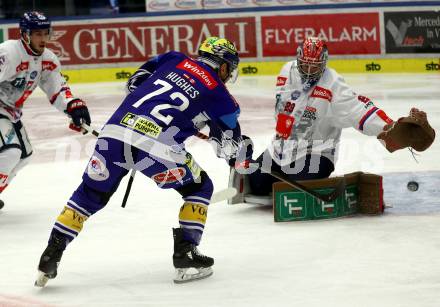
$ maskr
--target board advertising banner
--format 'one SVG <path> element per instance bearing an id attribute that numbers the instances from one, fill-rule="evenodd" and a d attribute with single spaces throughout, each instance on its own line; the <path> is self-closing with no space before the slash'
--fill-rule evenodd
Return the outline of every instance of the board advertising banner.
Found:
<path id="1" fill-rule="evenodd" d="M 440 52 L 440 11 L 422 11 L 418 12 L 385 12 L 384 17 L 385 37 L 386 53 L 436 53 Z"/>
<path id="2" fill-rule="evenodd" d="M 408 2 L 413 2 L 409 0 L 146 0 L 146 11 L 149 12 L 174 11 L 193 10 L 232 9 L 242 8 L 263 7 L 286 6 L 307 6 L 311 8 L 323 5 L 348 5 L 352 4 L 357 5 L 364 3 L 370 5 L 373 3 L 384 3 L 397 2 L 401 3 Z"/>
<path id="3" fill-rule="evenodd" d="M 195 19 L 183 20 L 113 23 L 93 24 L 57 25 L 53 27 L 52 40 L 47 46 L 59 57 L 63 65 L 113 63 L 145 62 L 150 57 L 172 50 L 179 51 L 192 56 L 196 55 L 198 47 L 205 38 L 211 36 L 218 36 L 225 37 L 234 42 L 242 58 L 253 58 L 257 57 L 255 21 L 255 17 L 229 17 L 231 18 Z M 9 28 L 9 37 L 18 39 L 18 30 L 14 28 Z"/>
<path id="4" fill-rule="evenodd" d="M 379 14 L 375 12 L 373 13 L 352 13 L 305 15 L 279 16 L 261 16 L 261 23 L 263 57 L 274 56 L 295 56 L 298 45 L 302 43 L 307 36 L 317 36 L 326 41 L 329 49 L 330 54 L 336 55 L 353 54 L 380 54 L 380 37 Z"/>

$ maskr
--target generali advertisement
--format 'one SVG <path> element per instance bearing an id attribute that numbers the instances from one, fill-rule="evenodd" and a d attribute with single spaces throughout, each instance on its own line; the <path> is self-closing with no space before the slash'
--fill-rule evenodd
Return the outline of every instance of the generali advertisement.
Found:
<path id="1" fill-rule="evenodd" d="M 60 59 L 63 65 L 88 64 L 144 62 L 148 58 L 171 50 L 175 50 L 191 55 L 196 55 L 198 47 L 205 38 L 211 36 L 226 37 L 235 43 L 241 58 L 257 58 L 255 17 L 237 17 L 237 18 L 199 19 L 193 19 L 173 21 L 161 21 L 110 23 L 97 24 L 57 25 L 53 26 L 52 41 L 48 46 Z M 18 38 L 19 34 L 17 29 L 9 29 L 9 38 Z"/>

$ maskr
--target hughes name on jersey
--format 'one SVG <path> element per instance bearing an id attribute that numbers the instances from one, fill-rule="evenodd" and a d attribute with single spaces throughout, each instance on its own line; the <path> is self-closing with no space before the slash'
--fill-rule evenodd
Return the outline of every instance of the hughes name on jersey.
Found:
<path id="1" fill-rule="evenodd" d="M 0 44 L 0 114 L 8 117 L 11 121 L 16 122 L 21 118 L 23 104 L 35 89 L 38 85 L 44 91 L 52 105 L 62 112 L 66 110 L 67 103 L 74 99 L 66 82 L 60 71 L 60 65 L 59 61 L 54 53 L 46 48 L 41 56 L 35 56 L 21 40 L 9 40 Z"/>
<path id="2" fill-rule="evenodd" d="M 207 124 L 214 131 L 220 131 L 221 136 L 225 131 L 230 131 L 230 141 L 236 145 L 241 140 L 240 129 L 237 119 L 240 111 L 239 107 L 213 69 L 204 63 L 194 60 L 179 52 L 171 51 L 150 60 L 140 67 L 127 83 L 128 95 L 104 127 L 100 136 L 118 139 L 166 160 L 178 162 L 179 156 L 184 160 L 184 155 L 178 152 L 184 148 L 183 142 L 190 136 L 194 135 Z M 177 154 L 172 157 L 167 149 L 170 145 Z"/>
<path id="3" fill-rule="evenodd" d="M 296 66 L 296 61 L 291 61 L 284 65 L 277 79 L 276 93 L 277 97 L 276 107 L 277 133 L 270 149 L 271 157 L 281 165 L 287 165 L 307 154 L 320 154 L 335 162 L 335 150 L 339 142 L 342 128 L 353 127 L 364 134 L 377 136 L 382 131 L 384 126 L 392 121 L 383 111 L 375 106 L 371 100 L 364 96 L 357 95 L 345 82 L 343 78 L 334 70 L 327 67 L 318 82 L 311 87 L 301 82 L 301 77 Z"/>

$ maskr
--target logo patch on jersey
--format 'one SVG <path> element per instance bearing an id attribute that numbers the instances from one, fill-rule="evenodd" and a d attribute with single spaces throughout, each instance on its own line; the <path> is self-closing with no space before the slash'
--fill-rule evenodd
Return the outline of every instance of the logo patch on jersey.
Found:
<path id="1" fill-rule="evenodd" d="M 358 95 L 358 100 L 363 103 L 364 103 L 365 110 L 366 109 L 367 109 L 372 106 L 374 106 L 374 104 L 368 97 L 360 95 Z"/>
<path id="2" fill-rule="evenodd" d="M 191 172 L 193 178 L 199 178 L 201 173 L 202 169 L 193 158 L 191 154 L 188 153 L 186 156 L 185 164 L 186 164 Z"/>
<path id="3" fill-rule="evenodd" d="M 38 72 L 36 71 L 32 71 L 30 75 L 30 79 L 33 79 L 31 80 L 35 79 L 38 74 Z"/>
<path id="4" fill-rule="evenodd" d="M 16 68 L 16 72 L 23 71 L 27 70 L 29 66 L 29 62 L 21 62 Z"/>
<path id="5" fill-rule="evenodd" d="M 182 181 L 186 174 L 186 172 L 185 168 L 181 167 L 177 167 L 177 168 L 170 169 L 152 176 L 152 178 L 156 183 L 160 184 L 173 183 L 178 181 Z"/>
<path id="6" fill-rule="evenodd" d="M 304 112 L 302 117 L 305 118 L 311 119 L 312 120 L 316 120 L 316 108 L 309 106 L 307 106 Z"/>
<path id="7" fill-rule="evenodd" d="M 311 95 L 311 97 L 319 98 L 327 100 L 330 102 L 331 102 L 332 98 L 332 93 L 330 90 L 317 86 L 316 86 L 313 91 Z"/>
<path id="8" fill-rule="evenodd" d="M 195 80 L 193 79 L 188 75 L 184 73 L 183 75 L 191 84 L 195 84 Z"/>
<path id="9" fill-rule="evenodd" d="M 291 99 L 293 100 L 297 100 L 301 95 L 301 91 L 297 90 L 296 90 L 292 92 L 291 95 Z"/>
<path id="10" fill-rule="evenodd" d="M 162 131 L 162 127 L 161 127 L 152 121 L 149 120 L 132 113 L 127 113 L 121 121 L 120 124 L 121 124 L 150 137 L 154 138 L 158 138 L 158 137 Z"/>
<path id="11" fill-rule="evenodd" d="M 43 71 L 46 70 L 52 71 L 56 69 L 57 67 L 57 65 L 51 61 L 42 61 L 42 69 Z"/>
<path id="12" fill-rule="evenodd" d="M 93 155 L 89 162 L 87 169 L 87 173 L 90 178 L 96 181 L 103 181 L 109 178 L 109 172 L 105 164 L 98 157 L 94 156 Z"/>
<path id="13" fill-rule="evenodd" d="M 217 87 L 218 84 L 214 77 L 198 64 L 187 59 L 186 59 L 179 63 L 176 67 L 176 68 L 181 69 L 187 72 L 196 78 L 204 84 L 207 88 L 211 90 Z"/>
<path id="14" fill-rule="evenodd" d="M 291 134 L 293 129 L 293 125 L 295 121 L 295 119 L 293 116 L 281 113 L 278 115 L 276 127 L 277 137 L 287 140 Z"/>
<path id="15" fill-rule="evenodd" d="M 278 76 L 277 79 L 276 86 L 282 86 L 286 84 L 287 78 L 282 76 Z"/>

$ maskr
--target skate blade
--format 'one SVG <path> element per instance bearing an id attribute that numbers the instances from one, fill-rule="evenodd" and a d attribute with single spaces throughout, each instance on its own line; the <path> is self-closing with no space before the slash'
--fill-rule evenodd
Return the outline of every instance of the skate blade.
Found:
<path id="1" fill-rule="evenodd" d="M 49 279 L 49 278 L 44 272 L 38 271 L 37 279 L 35 281 L 34 286 L 39 287 L 44 287 L 47 283 Z"/>
<path id="2" fill-rule="evenodd" d="M 176 269 L 176 275 L 174 279 L 174 283 L 180 284 L 194 281 L 207 278 L 213 274 L 213 271 L 211 267 L 207 267 L 209 268 L 182 268 Z M 189 269 L 194 269 L 198 271 L 195 273 L 188 273 Z"/>

